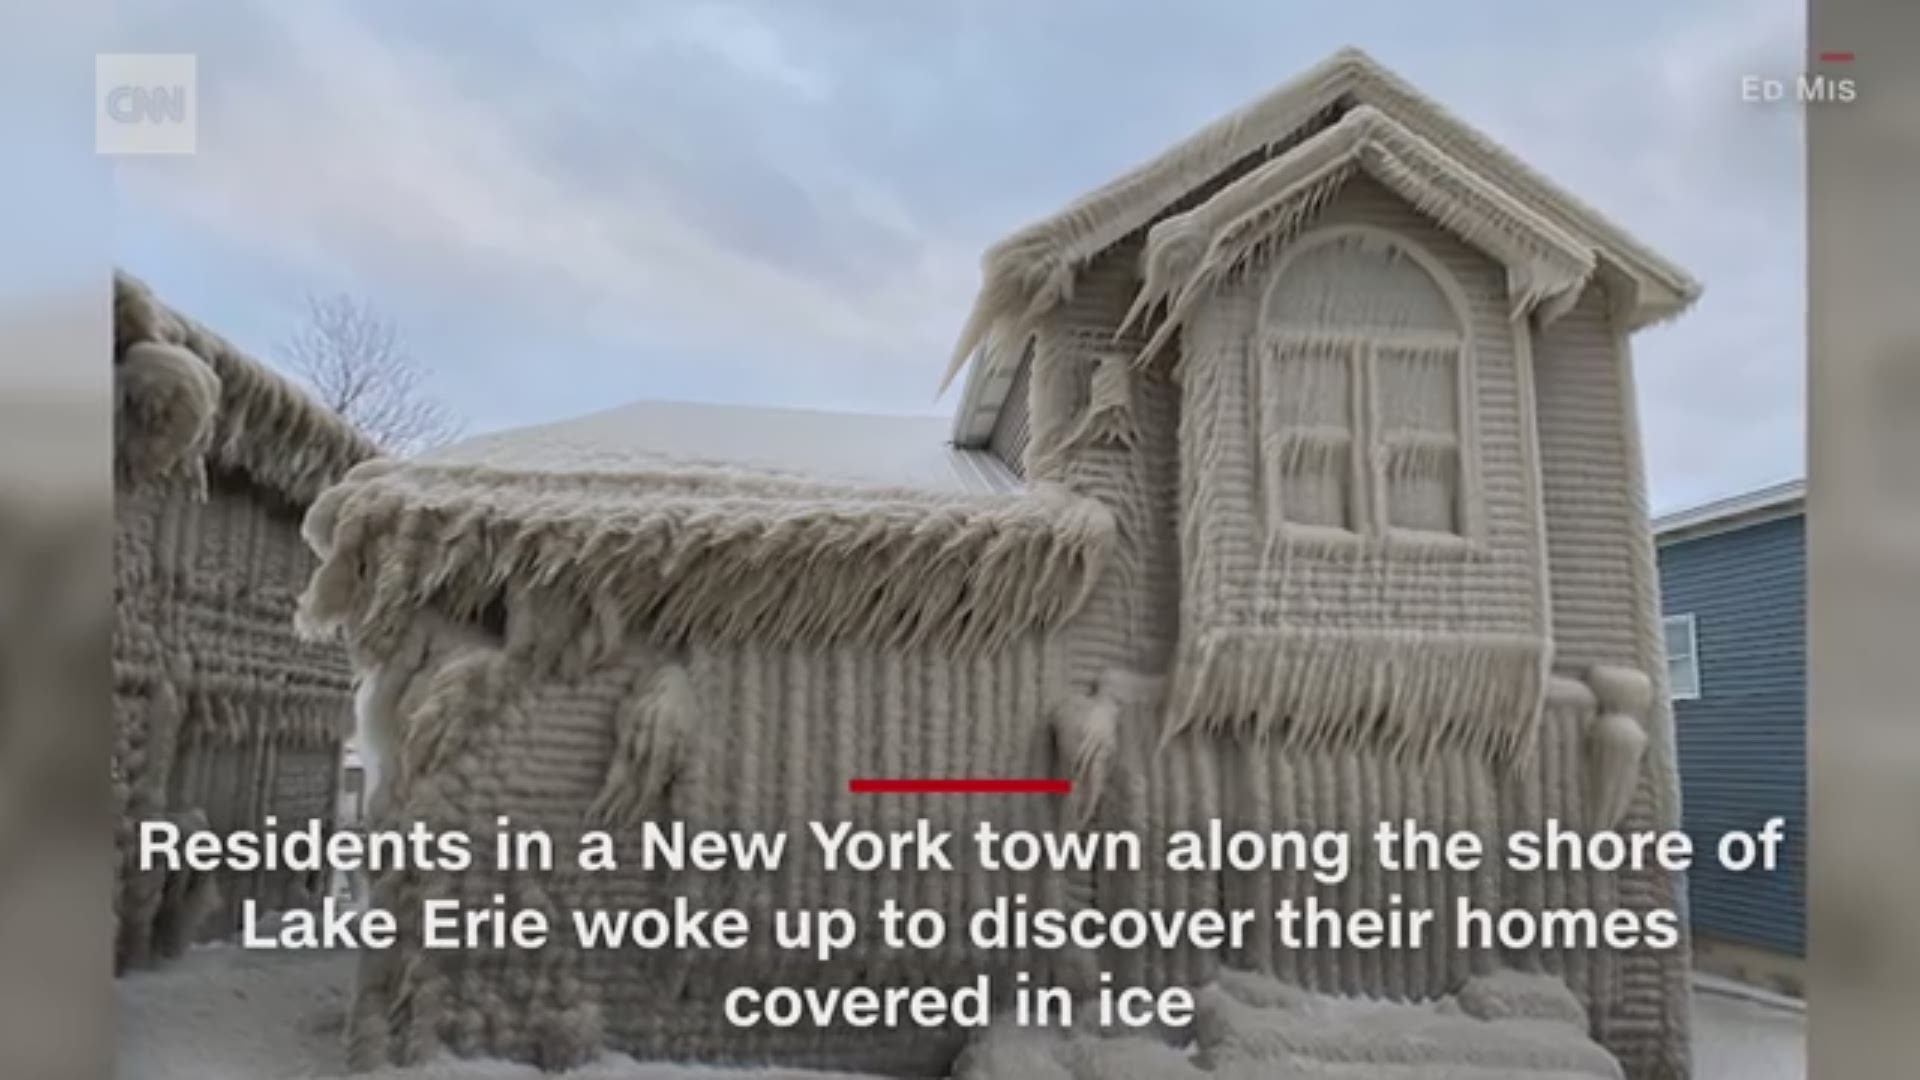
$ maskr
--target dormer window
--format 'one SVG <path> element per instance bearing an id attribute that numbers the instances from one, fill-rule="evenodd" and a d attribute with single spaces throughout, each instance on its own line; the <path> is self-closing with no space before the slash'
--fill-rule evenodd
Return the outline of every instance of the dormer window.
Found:
<path id="1" fill-rule="evenodd" d="M 1305 236 L 1280 259 L 1265 298 L 1253 349 L 1262 494 L 1269 529 L 1283 535 L 1463 539 L 1474 535 L 1471 431 L 1471 343 L 1464 302 L 1446 269 L 1417 246 L 1383 230 L 1347 226 Z"/>

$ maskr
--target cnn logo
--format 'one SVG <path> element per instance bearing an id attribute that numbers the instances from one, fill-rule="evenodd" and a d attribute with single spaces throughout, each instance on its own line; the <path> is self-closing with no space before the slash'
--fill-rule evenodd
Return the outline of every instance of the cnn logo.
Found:
<path id="1" fill-rule="evenodd" d="M 193 154 L 197 144 L 197 63 L 193 54 L 103 54 L 96 56 L 96 152 L 116 155 Z"/>

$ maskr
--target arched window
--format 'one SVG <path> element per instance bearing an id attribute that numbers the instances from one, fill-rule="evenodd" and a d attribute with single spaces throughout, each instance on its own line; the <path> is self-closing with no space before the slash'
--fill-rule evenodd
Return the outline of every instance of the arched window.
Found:
<path id="1" fill-rule="evenodd" d="M 1411 242 L 1384 230 L 1346 225 L 1303 236 L 1279 261 L 1264 300 L 1253 348 L 1265 514 L 1270 527 L 1282 531 L 1339 532 L 1361 536 L 1470 536 L 1474 511 L 1468 479 L 1471 450 L 1471 337 L 1463 295 L 1442 265 Z"/>

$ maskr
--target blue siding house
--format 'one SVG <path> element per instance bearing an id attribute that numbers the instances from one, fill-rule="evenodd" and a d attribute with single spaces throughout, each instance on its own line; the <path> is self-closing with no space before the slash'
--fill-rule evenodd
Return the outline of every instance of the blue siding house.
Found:
<path id="1" fill-rule="evenodd" d="M 1680 763 L 1684 823 L 1699 853 L 1689 877 L 1690 920 L 1697 938 L 1799 959 L 1805 956 L 1806 690 L 1806 605 L 1804 485 L 1797 481 L 1655 519 L 1667 653 Z M 1771 817 L 1786 818 L 1787 836 L 1778 871 L 1727 872 L 1714 859 L 1714 845 L 1727 830 L 1757 830 Z"/>

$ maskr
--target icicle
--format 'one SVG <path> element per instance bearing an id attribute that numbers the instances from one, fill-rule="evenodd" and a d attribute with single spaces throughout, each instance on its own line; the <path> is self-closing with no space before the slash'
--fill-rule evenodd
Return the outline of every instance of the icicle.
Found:
<path id="1" fill-rule="evenodd" d="M 1357 106 L 1326 129 L 1301 142 L 1288 153 L 1240 177 L 1198 207 L 1165 219 L 1151 228 L 1142 260 L 1143 284 L 1121 325 L 1121 333 L 1144 323 L 1148 312 L 1162 310 L 1164 315 L 1134 361 L 1147 364 L 1179 333 L 1192 309 L 1217 286 L 1286 244 L 1317 215 L 1355 172 L 1362 169 L 1444 227 L 1508 265 L 1516 316 L 1550 298 L 1578 292 L 1598 266 L 1595 252 L 1551 222 L 1471 173 L 1441 150 L 1370 106 Z"/>
<path id="2" fill-rule="evenodd" d="M 1059 703 L 1053 711 L 1052 724 L 1056 745 L 1073 781 L 1073 791 L 1066 804 L 1065 817 L 1070 828 L 1085 828 L 1093 819 L 1109 778 L 1118 741 L 1119 703 L 1097 690 L 1090 694 L 1076 694 Z"/>
<path id="3" fill-rule="evenodd" d="M 1145 326 L 1147 316 L 1182 291 L 1201 263 L 1208 243 L 1201 221 L 1175 218 L 1155 229 L 1142 253 L 1142 283 L 1131 306 L 1121 321 L 1113 337 L 1118 340 L 1134 329 Z"/>
<path id="4" fill-rule="evenodd" d="M 1631 805 L 1648 739 L 1643 720 L 1652 702 L 1652 684 L 1644 673 L 1628 668 L 1596 666 L 1586 675 L 1599 709 L 1590 726 L 1588 740 L 1593 773 L 1590 783 L 1589 829 L 1611 829 L 1618 825 Z"/>
<path id="5" fill-rule="evenodd" d="M 680 767 L 681 756 L 699 721 L 698 706 L 687 670 L 681 663 L 666 663 L 653 674 L 645 689 L 622 708 L 617 721 L 616 746 L 601 788 L 590 809 L 590 819 L 604 824 L 634 825 L 660 804 Z"/>
<path id="6" fill-rule="evenodd" d="M 859 639 L 894 647 L 934 645 L 967 651 L 1000 646 L 1019 631 L 1054 626 L 1072 613 L 1098 578 L 1118 530 L 1111 512 L 1095 500 L 1039 485 L 1018 495 L 941 495 L 905 489 L 866 489 L 702 468 L 627 474 L 523 475 L 479 468 L 412 465 L 346 481 L 325 499 L 313 527 L 323 559 L 300 603 L 302 624 L 312 634 L 348 628 L 354 641 L 376 653 L 396 642 L 415 612 L 426 603 L 457 613 L 478 613 L 510 586 L 520 594 L 511 634 L 535 663 L 591 664 L 635 629 L 666 646 L 697 637 L 726 643 L 758 638 L 791 643 Z M 1125 400 L 1110 377 L 1103 392 L 1104 426 L 1124 433 Z"/>
<path id="7" fill-rule="evenodd" d="M 1542 330 L 1550 326 L 1560 318 L 1569 313 L 1577 304 L 1584 291 L 1585 282 L 1576 285 L 1568 286 L 1546 299 L 1536 310 L 1538 325 Z"/>
<path id="8" fill-rule="evenodd" d="M 1162 746 L 1190 728 L 1262 740 L 1272 738 L 1301 752 L 1370 742 L 1392 752 L 1423 758 L 1444 747 L 1470 745 L 1497 761 L 1507 762 L 1527 745 L 1545 689 L 1540 673 L 1544 641 L 1518 636 L 1401 632 L 1361 633 L 1306 629 L 1290 631 L 1214 628 L 1181 647 L 1163 728 Z"/>
<path id="9" fill-rule="evenodd" d="M 1088 403 L 1079 421 L 1065 440 L 1065 446 L 1075 447 L 1100 441 L 1131 448 L 1139 436 L 1132 381 L 1134 374 L 1126 357 L 1116 354 L 1103 354 L 1096 360 L 1090 382 Z"/>

